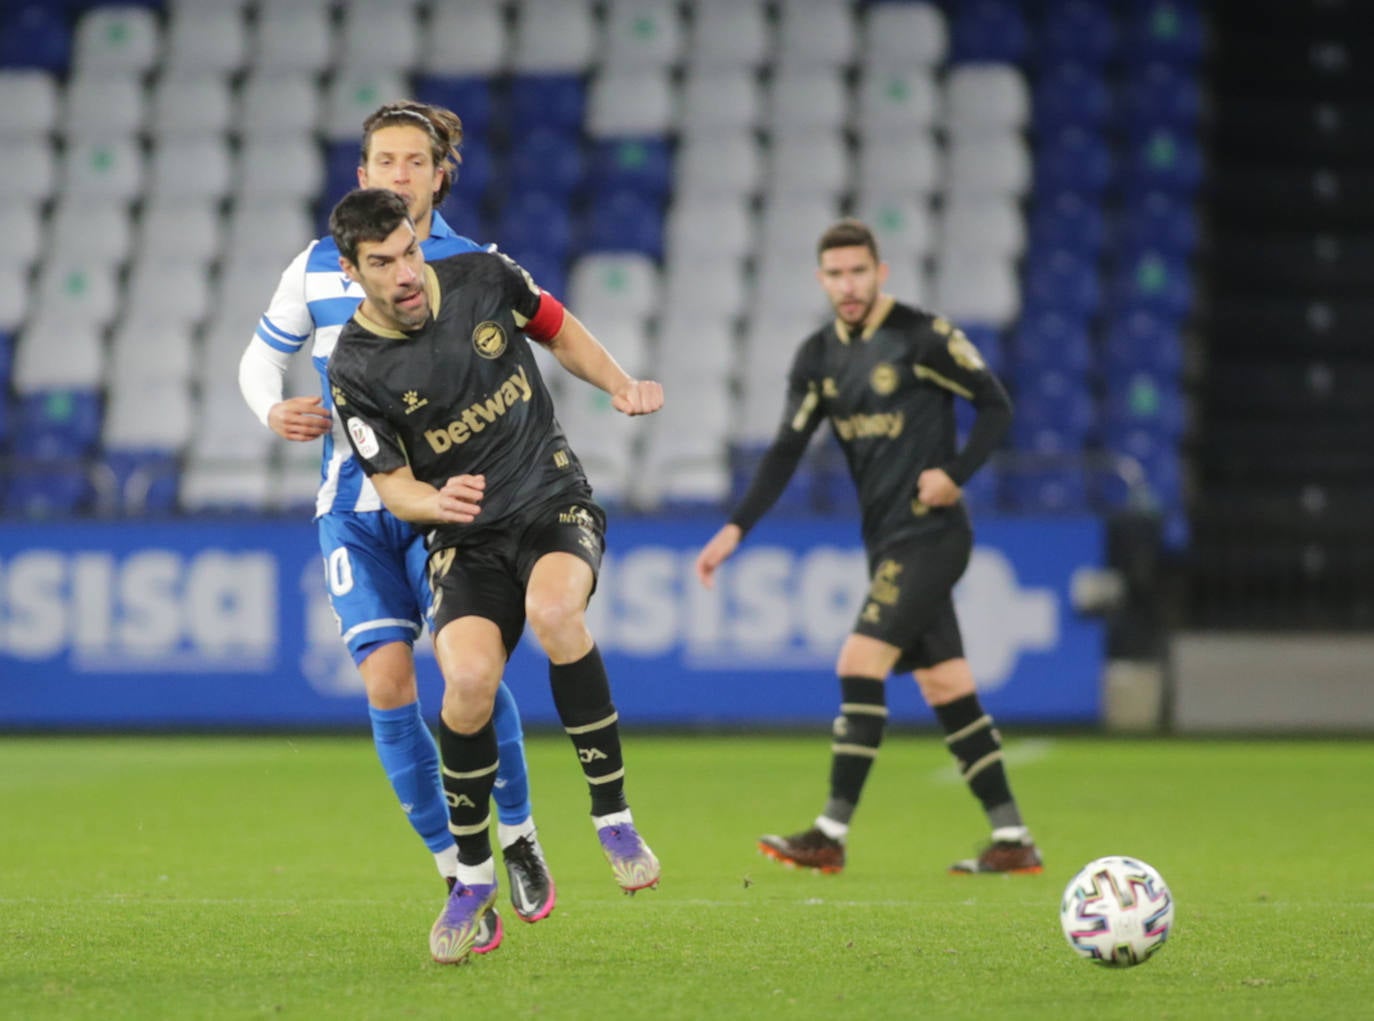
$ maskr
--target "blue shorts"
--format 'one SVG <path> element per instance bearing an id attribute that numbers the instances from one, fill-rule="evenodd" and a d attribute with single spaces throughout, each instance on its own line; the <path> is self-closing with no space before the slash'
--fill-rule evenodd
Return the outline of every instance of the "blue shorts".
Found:
<path id="1" fill-rule="evenodd" d="M 317 525 L 330 602 L 340 625 L 341 634 L 356 665 L 381 644 L 400 641 L 413 646 L 429 613 L 431 599 L 426 570 L 427 554 L 422 536 L 409 525 L 385 510 L 362 512 L 331 512 L 318 518 Z"/>

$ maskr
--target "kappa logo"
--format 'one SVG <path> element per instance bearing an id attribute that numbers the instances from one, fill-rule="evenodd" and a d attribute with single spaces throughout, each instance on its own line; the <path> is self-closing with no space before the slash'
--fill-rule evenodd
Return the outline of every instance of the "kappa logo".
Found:
<path id="1" fill-rule="evenodd" d="M 472 335 L 472 342 L 477 353 L 484 358 L 495 359 L 505 352 L 507 345 L 507 338 L 503 327 L 495 321 L 488 320 L 480 323 L 474 328 Z"/>
<path id="2" fill-rule="evenodd" d="M 415 389 L 403 393 L 403 401 L 405 405 L 405 414 L 409 415 L 413 412 L 425 406 L 429 403 L 427 398 L 422 398 Z"/>
<path id="3" fill-rule="evenodd" d="M 605 760 L 609 757 L 598 748 L 592 747 L 578 748 L 578 756 L 583 764 L 589 764 L 595 761 L 601 760 Z"/>

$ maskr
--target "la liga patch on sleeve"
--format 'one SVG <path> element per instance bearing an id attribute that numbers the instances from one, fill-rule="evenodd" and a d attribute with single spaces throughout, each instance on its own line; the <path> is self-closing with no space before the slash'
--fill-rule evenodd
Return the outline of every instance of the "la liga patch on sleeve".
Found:
<path id="1" fill-rule="evenodd" d="M 347 428 L 360 456 L 371 459 L 379 453 L 380 447 L 374 431 L 365 421 L 356 417 L 350 417 L 347 421 Z"/>

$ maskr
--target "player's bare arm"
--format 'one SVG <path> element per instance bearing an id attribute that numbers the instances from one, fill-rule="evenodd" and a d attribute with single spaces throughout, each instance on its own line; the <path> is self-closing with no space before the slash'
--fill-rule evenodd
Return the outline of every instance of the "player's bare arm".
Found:
<path id="1" fill-rule="evenodd" d="M 651 414 L 663 406 L 663 387 L 656 381 L 636 379 L 625 372 L 612 355 L 571 312 L 565 310 L 563 323 L 555 335 L 545 343 L 566 371 L 611 395 L 613 407 L 621 413 L 632 416 Z"/>
<path id="2" fill-rule="evenodd" d="M 921 503 L 930 507 L 939 507 L 952 506 L 958 502 L 962 494 L 961 488 L 942 468 L 933 468 L 922 471 L 918 477 L 918 485 L 917 496 Z"/>
<path id="3" fill-rule="evenodd" d="M 389 472 L 373 474 L 370 478 L 387 509 L 401 519 L 417 525 L 429 525 L 437 523 L 471 523 L 479 512 L 485 485 L 484 476 L 461 475 L 450 478 L 441 489 L 415 478 L 409 465 L 404 465 Z"/>
<path id="4" fill-rule="evenodd" d="M 332 420 L 329 410 L 323 406 L 323 399 L 318 396 L 302 396 L 285 399 L 273 405 L 268 412 L 268 426 L 278 435 L 285 439 L 300 442 L 307 442 L 317 439 L 330 431 Z"/>
<path id="5" fill-rule="evenodd" d="M 716 569 L 735 552 L 742 538 L 742 529 L 736 524 L 728 523 L 721 527 L 701 550 L 696 561 L 696 573 L 701 583 L 708 589 L 713 588 Z"/>

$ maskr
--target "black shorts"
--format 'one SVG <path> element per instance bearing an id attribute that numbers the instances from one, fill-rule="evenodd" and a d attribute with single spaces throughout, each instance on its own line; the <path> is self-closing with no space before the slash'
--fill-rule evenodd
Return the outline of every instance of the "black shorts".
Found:
<path id="1" fill-rule="evenodd" d="M 605 547 L 606 514 L 588 495 L 572 491 L 523 511 L 498 527 L 482 530 L 454 545 L 431 551 L 428 563 L 430 588 L 433 598 L 430 624 L 436 634 L 447 624 L 464 616 L 476 616 L 493 621 L 500 629 L 507 656 L 515 649 L 525 625 L 525 590 L 535 563 L 549 552 L 569 552 L 586 562 L 592 569 L 594 590 Z"/>
<path id="2" fill-rule="evenodd" d="M 967 529 L 951 529 L 937 536 L 886 548 L 870 562 L 870 588 L 853 631 L 883 641 L 902 650 L 893 672 L 908 672 L 965 656 L 951 591 L 968 566 L 973 537 Z"/>

